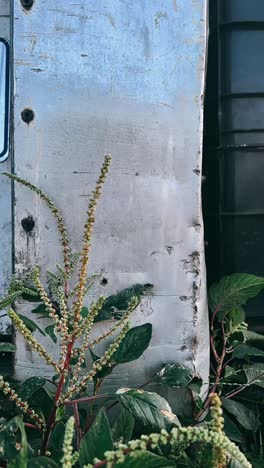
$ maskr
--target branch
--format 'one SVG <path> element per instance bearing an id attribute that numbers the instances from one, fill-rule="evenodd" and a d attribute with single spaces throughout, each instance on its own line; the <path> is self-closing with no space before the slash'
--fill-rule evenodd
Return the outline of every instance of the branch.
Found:
<path id="1" fill-rule="evenodd" d="M 96 395 L 88 397 L 85 397 L 78 399 L 67 401 L 64 404 L 68 406 L 77 404 L 81 403 L 85 403 L 85 402 L 94 400 L 99 399 L 106 398 L 110 398 L 110 396 L 106 394 L 102 395 Z"/>

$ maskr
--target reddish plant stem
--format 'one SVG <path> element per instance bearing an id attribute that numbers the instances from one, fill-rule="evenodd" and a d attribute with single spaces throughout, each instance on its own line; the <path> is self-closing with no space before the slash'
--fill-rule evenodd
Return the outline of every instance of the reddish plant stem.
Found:
<path id="1" fill-rule="evenodd" d="M 223 337 L 223 347 L 222 352 L 220 357 L 218 357 L 217 363 L 218 363 L 216 371 L 215 380 L 213 385 L 211 389 L 210 390 L 210 394 L 215 393 L 219 384 L 219 383 L 223 369 L 225 357 L 226 357 L 226 350 L 227 338 L 225 335 L 224 323 L 225 322 L 221 321 L 221 326 Z M 210 405 L 211 399 L 209 394 L 208 396 L 203 407 L 198 413 L 194 419 L 199 420 L 201 417 L 203 415 Z M 213 344 L 213 349 L 215 349 L 213 336 L 212 331 L 213 333 L 213 324 L 211 321 L 211 335 L 210 339 Z M 215 313 L 214 316 L 216 315 Z"/>
<path id="2" fill-rule="evenodd" d="M 228 399 L 233 397 L 240 393 L 241 392 L 247 387 L 245 386 L 243 387 L 241 387 L 235 391 L 229 394 L 224 396 L 224 398 Z"/>
<path id="3" fill-rule="evenodd" d="M 212 351 L 216 362 L 218 363 L 220 359 L 220 357 L 219 357 L 217 352 L 216 351 L 214 343 L 214 339 L 212 335 L 210 337 L 210 341 L 211 349 Z"/>
<path id="4" fill-rule="evenodd" d="M 94 400 L 102 398 L 109 398 L 109 395 L 105 394 L 106 395 L 102 394 L 104 395 L 96 395 L 89 397 L 84 397 L 79 399 L 68 401 L 63 404 L 68 405 L 72 405 L 80 403 L 84 403 L 85 402 Z"/>
<path id="5" fill-rule="evenodd" d="M 233 358 L 230 358 L 229 360 L 225 362 L 222 368 L 223 371 L 225 367 L 233 361 Z M 226 355 L 228 352 L 229 351 L 226 351 Z"/>
<path id="6" fill-rule="evenodd" d="M 150 379 L 149 381 L 147 381 L 139 386 L 138 389 L 141 389 L 154 382 L 154 378 Z"/>
<path id="7" fill-rule="evenodd" d="M 221 310 L 222 304 L 219 304 L 214 311 L 212 315 L 211 322 L 211 332 L 213 332 L 214 328 L 213 330 L 214 322 L 215 318 L 218 312 Z"/>
<path id="8" fill-rule="evenodd" d="M 45 455 L 47 450 L 51 433 L 54 423 L 56 416 L 58 406 L 58 402 L 62 391 L 65 380 L 65 372 L 68 370 L 70 362 L 71 355 L 75 340 L 73 338 L 68 345 L 67 352 L 64 363 L 63 370 L 64 371 L 61 376 L 58 385 L 57 391 L 54 399 L 54 403 L 50 416 L 47 426 L 47 429 L 44 436 L 43 443 L 41 451 L 41 455 Z"/>
<path id="9" fill-rule="evenodd" d="M 216 308 L 212 315 L 210 326 L 211 336 L 210 335 L 210 340 L 211 348 L 215 358 L 216 362 L 219 363 L 220 359 L 220 358 L 216 350 L 214 343 L 214 339 L 213 335 L 214 329 L 214 324 L 215 318 L 217 314 L 221 309 L 221 304 L 219 304 Z"/>
<path id="10" fill-rule="evenodd" d="M 216 370 L 212 364 L 213 363 L 210 363 L 210 367 L 211 367 L 214 374 L 216 374 Z"/>
<path id="11" fill-rule="evenodd" d="M 77 450 L 79 450 L 80 446 L 81 436 L 82 438 L 82 432 L 80 424 L 80 420 L 78 408 L 77 403 L 75 403 L 73 404 L 74 416 L 76 429 L 77 445 Z"/>
<path id="12" fill-rule="evenodd" d="M 41 429 L 38 427 L 30 423 L 25 422 L 24 425 L 27 427 L 37 430 L 41 432 Z"/>

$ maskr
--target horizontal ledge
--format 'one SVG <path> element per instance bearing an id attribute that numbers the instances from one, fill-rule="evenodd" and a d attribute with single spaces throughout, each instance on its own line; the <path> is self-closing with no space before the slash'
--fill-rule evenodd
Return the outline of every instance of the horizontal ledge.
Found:
<path id="1" fill-rule="evenodd" d="M 244 129 L 240 128 L 242 129 L 228 130 L 222 130 L 222 132 L 221 132 L 223 135 L 228 134 L 238 134 L 255 133 L 264 133 L 264 128 L 254 128 Z"/>
<path id="2" fill-rule="evenodd" d="M 238 216 L 236 217 L 243 216 L 264 216 L 264 211 L 260 211 L 252 212 L 248 211 L 242 212 L 226 212 L 218 211 L 220 212 L 212 213 L 205 213 L 204 211 L 204 217 L 216 217 L 216 218 L 228 216 L 226 217 L 233 217 Z"/>
<path id="3" fill-rule="evenodd" d="M 264 151 L 264 144 L 258 144 L 254 145 L 250 144 L 236 144 L 234 145 L 223 145 L 215 147 L 209 147 L 204 146 L 204 152 L 212 152 L 223 153 L 224 151 L 228 152 L 241 150 L 244 151 L 248 151 L 259 152 Z M 221 153 L 220 156 L 222 155 Z"/>
<path id="4" fill-rule="evenodd" d="M 235 98 L 233 99 L 250 98 L 257 98 L 259 97 L 264 98 L 264 91 L 258 91 L 256 92 L 245 92 L 227 93 L 221 94 L 220 97 L 222 100 L 226 99 L 230 99 Z M 215 101 L 217 99 L 216 97 Z"/>
<path id="5" fill-rule="evenodd" d="M 263 30 L 264 32 L 264 20 L 236 20 L 232 21 L 228 21 L 220 22 L 219 25 L 220 30 L 226 31 L 241 30 Z"/>

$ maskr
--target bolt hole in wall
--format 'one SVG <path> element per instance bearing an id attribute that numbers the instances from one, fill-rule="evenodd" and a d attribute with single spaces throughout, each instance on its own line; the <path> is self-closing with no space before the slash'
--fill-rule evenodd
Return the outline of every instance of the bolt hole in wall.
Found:
<path id="1" fill-rule="evenodd" d="M 33 110 L 29 108 L 25 108 L 21 113 L 21 117 L 24 122 L 28 124 L 34 120 L 35 115 Z"/>
<path id="2" fill-rule="evenodd" d="M 22 219 L 21 223 L 22 227 L 23 228 L 25 232 L 29 233 L 34 229 L 35 223 L 33 217 L 29 215 L 28 217 Z"/>
<path id="3" fill-rule="evenodd" d="M 243 272 L 264 276 L 263 240 L 264 236 L 264 186 L 263 182 L 264 160 L 264 71 L 263 52 L 264 30 L 264 2 L 256 0 L 249 2 L 245 0 L 210 0 L 209 7 L 210 27 L 204 122 L 204 146 L 203 169 L 206 181 L 203 185 L 203 209 L 205 225 L 205 244 L 208 278 L 210 284 L 225 275 L 237 272 Z M 247 309 L 247 320 L 251 328 L 264 333 L 263 315 L 264 311 L 264 294 L 249 302 Z"/>
<path id="4" fill-rule="evenodd" d="M 21 0 L 21 3 L 23 7 L 26 11 L 29 11 L 32 7 L 34 3 L 34 0 Z"/>
<path id="5" fill-rule="evenodd" d="M 105 286 L 109 283 L 108 282 L 107 278 L 104 277 L 104 279 L 103 277 L 100 283 L 101 285 Z"/>

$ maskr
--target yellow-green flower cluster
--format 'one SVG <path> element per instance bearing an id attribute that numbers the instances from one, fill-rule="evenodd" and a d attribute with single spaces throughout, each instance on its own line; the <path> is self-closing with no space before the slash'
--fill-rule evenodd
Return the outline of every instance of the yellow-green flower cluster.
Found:
<path id="1" fill-rule="evenodd" d="M 70 417 L 66 425 L 64 438 L 63 447 L 63 456 L 61 460 L 62 466 L 62 468 L 71 468 L 73 465 L 73 448 L 72 443 L 74 431 L 74 417 Z"/>
<path id="2" fill-rule="evenodd" d="M 155 433 L 148 435 L 144 435 L 139 439 L 130 441 L 127 445 L 119 444 L 116 451 L 109 451 L 105 453 L 106 468 L 112 468 L 117 464 L 123 462 L 126 454 L 136 457 L 139 451 L 150 449 L 154 450 L 161 445 L 165 446 L 169 444 L 178 443 L 183 444 L 187 446 L 193 443 L 198 442 L 205 444 L 209 444 L 214 447 L 221 448 L 229 458 L 234 458 L 239 464 L 241 468 L 252 468 L 252 466 L 247 460 L 243 453 L 241 453 L 237 446 L 229 440 L 223 432 L 216 432 L 204 427 L 182 427 L 178 428 L 173 428 L 170 433 L 163 429 L 160 433 Z M 98 465 L 95 463 L 92 467 L 96 467 Z"/>
<path id="3" fill-rule="evenodd" d="M 223 433 L 224 427 L 224 423 L 223 412 L 220 397 L 215 393 L 210 395 L 210 412 L 212 417 L 212 421 L 210 427 L 215 431 L 219 433 Z M 215 446 L 213 449 L 212 464 L 213 464 L 212 468 L 221 468 L 226 466 L 226 454 L 224 450 L 220 447 Z"/>
<path id="4" fill-rule="evenodd" d="M 140 451 L 144 451 L 150 449 L 155 450 L 161 445 L 169 445 L 179 444 L 185 448 L 196 442 L 211 445 L 214 451 L 218 451 L 222 457 L 218 458 L 218 460 L 214 460 L 215 463 L 212 468 L 225 468 L 227 461 L 232 458 L 236 460 L 241 468 L 252 468 L 252 466 L 234 443 L 229 440 L 223 431 L 222 422 L 221 401 L 216 394 L 211 394 L 212 414 L 216 424 L 215 429 L 212 425 L 209 427 L 200 426 L 192 427 L 175 427 L 169 433 L 163 428 L 160 433 L 153 433 L 149 435 L 142 435 L 140 439 L 132 440 L 126 445 L 121 443 L 116 445 L 117 450 L 105 452 L 105 460 L 97 461 L 92 465 L 87 465 L 87 468 L 96 468 L 103 465 L 107 468 L 113 468 L 116 464 L 125 462 L 125 456 L 136 457 Z"/>
<path id="5" fill-rule="evenodd" d="M 94 362 L 92 368 L 88 374 L 74 384 L 69 387 L 67 392 L 65 393 L 60 402 L 64 403 L 70 400 L 76 394 L 86 390 L 88 384 L 93 378 L 96 374 L 102 370 L 103 366 L 107 365 L 110 361 L 113 354 L 116 352 L 130 327 L 130 323 L 128 319 L 123 325 L 119 335 L 117 337 L 114 342 L 110 345 L 101 358 Z"/>
<path id="6" fill-rule="evenodd" d="M 223 412 L 220 398 L 219 397 L 216 393 L 210 395 L 210 411 L 212 418 L 212 428 L 217 432 L 222 432 L 224 428 L 224 423 Z"/>
<path id="7" fill-rule="evenodd" d="M 78 336 L 83 335 L 83 340 L 85 343 L 85 345 L 87 345 L 91 330 L 92 327 L 96 316 L 97 316 L 101 309 L 105 301 L 105 297 L 104 296 L 100 296 L 96 303 L 92 303 L 90 306 L 89 312 L 87 317 L 80 321 L 80 324 L 75 324 L 75 328 L 74 333 L 75 337 L 80 337 Z"/>
<path id="8" fill-rule="evenodd" d="M 28 329 L 18 315 L 11 309 L 9 309 L 8 314 L 14 325 L 20 332 L 28 343 L 29 344 L 30 344 L 33 350 L 34 350 L 45 360 L 47 364 L 51 364 L 55 369 L 58 374 L 62 371 L 58 365 L 53 359 L 47 352 L 44 347 L 40 344 Z"/>
<path id="9" fill-rule="evenodd" d="M 69 327 L 70 327 L 70 319 L 65 294 L 62 286 L 58 285 L 56 288 L 56 295 L 58 302 L 60 310 L 60 315 L 59 324 L 57 327 L 58 332 L 60 333 L 61 339 L 61 344 L 60 342 L 61 350 L 61 356 L 60 361 L 62 366 L 66 358 L 67 350 L 67 345 L 70 339 L 71 339 Z"/>
<path id="10" fill-rule="evenodd" d="M 41 430 L 45 430 L 45 423 L 43 419 L 35 413 L 35 411 L 29 407 L 28 403 L 21 400 L 16 392 L 10 387 L 9 383 L 4 381 L 2 376 L 0 376 L 0 390 L 7 396 L 9 400 L 14 402 L 19 409 L 26 414 L 33 420 L 37 427 Z"/>
<path id="11" fill-rule="evenodd" d="M 120 320 L 111 328 L 104 333 L 99 336 L 86 344 L 86 349 L 91 348 L 100 343 L 100 342 L 113 335 L 122 325 L 130 316 L 133 311 L 138 304 L 139 302 L 138 298 L 134 297 L 133 297 L 130 302 L 126 312 L 124 314 L 121 320 Z M 74 358 L 79 357 L 82 348 L 75 348 L 72 355 Z"/>
<path id="12" fill-rule="evenodd" d="M 27 292 L 27 290 L 28 289 L 24 288 L 23 289 L 9 293 L 7 296 L 2 299 L 0 299 L 0 310 L 4 309 L 6 307 L 14 302 L 16 298 Z"/>
<path id="13" fill-rule="evenodd" d="M 89 254 L 91 246 L 91 241 L 92 231 L 95 220 L 95 212 L 98 200 L 101 194 L 103 185 L 105 181 L 106 177 L 108 173 L 111 160 L 110 156 L 106 155 L 101 171 L 99 178 L 97 181 L 96 186 L 89 204 L 87 214 L 87 220 L 84 227 L 83 245 L 81 255 L 81 265 L 79 273 L 79 282 L 77 292 L 77 296 L 73 307 L 74 315 L 74 319 L 77 324 L 80 320 L 80 312 L 83 305 L 86 283 L 86 279 L 87 269 L 89 258 Z"/>
<path id="14" fill-rule="evenodd" d="M 59 318 L 54 307 L 53 307 L 52 303 L 47 294 L 44 287 L 41 282 L 40 279 L 40 271 L 39 267 L 36 266 L 33 271 L 32 274 L 32 278 L 35 285 L 39 293 L 40 297 L 42 301 L 46 307 L 49 313 L 49 317 L 53 320 L 57 328 L 58 330 L 60 326 Z"/>
<path id="15" fill-rule="evenodd" d="M 65 273 L 67 274 L 68 269 L 69 269 L 71 264 L 70 260 L 70 256 L 69 241 L 67 231 L 65 227 L 64 221 L 62 216 L 57 208 L 54 203 L 47 194 L 33 184 L 22 178 L 10 173 L 4 172 L 3 174 L 15 181 L 28 188 L 39 196 L 47 205 L 53 214 L 56 220 L 58 229 L 60 233 L 61 237 L 61 241 L 63 248 Z"/>
<path id="16" fill-rule="evenodd" d="M 105 300 L 105 297 L 100 297 L 95 304 L 91 304 L 89 312 L 88 317 L 84 320 L 82 325 L 79 330 L 79 332 L 77 327 L 77 336 L 83 332 L 84 332 L 83 339 L 83 344 L 79 350 L 79 354 L 77 362 L 74 368 L 74 371 L 72 377 L 72 381 L 74 382 L 78 379 L 78 375 L 81 369 L 82 364 L 85 360 L 85 353 L 88 346 L 88 343 L 92 327 L 94 323 L 94 319 L 101 309 Z"/>
<path id="17" fill-rule="evenodd" d="M 127 310 L 124 314 L 121 320 L 119 321 L 111 328 L 103 334 L 91 341 L 87 346 L 92 347 L 98 344 L 105 339 L 113 335 L 124 322 L 129 318 L 131 314 L 134 310 L 137 305 L 138 305 L 139 301 L 137 297 L 132 297 L 132 298 L 128 306 Z"/>

